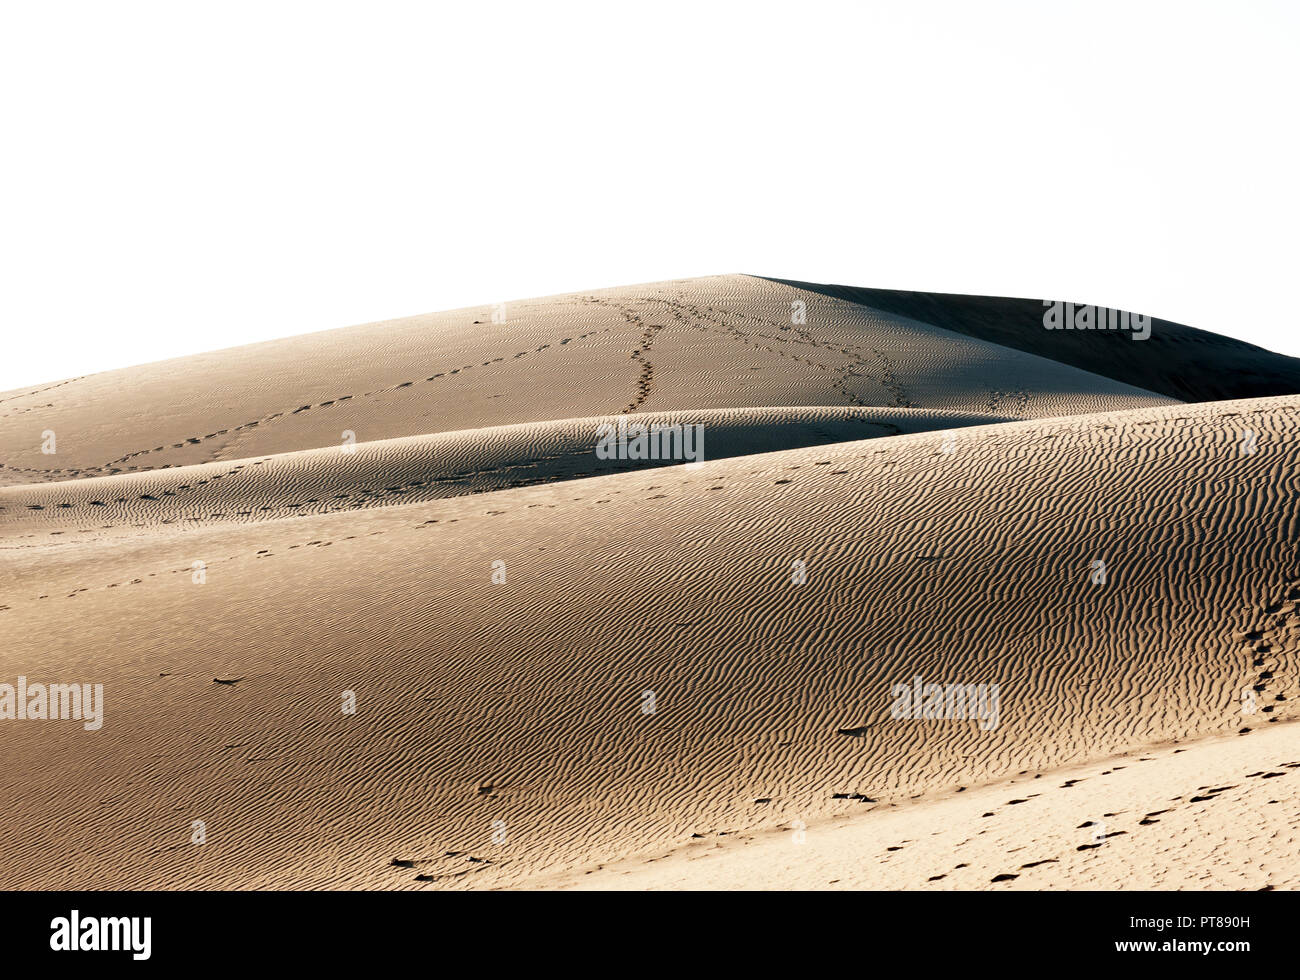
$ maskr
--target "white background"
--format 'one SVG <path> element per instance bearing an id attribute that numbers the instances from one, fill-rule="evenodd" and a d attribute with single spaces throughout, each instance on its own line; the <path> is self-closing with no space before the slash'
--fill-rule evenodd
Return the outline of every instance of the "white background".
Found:
<path id="1" fill-rule="evenodd" d="M 0 263 L 0 390 L 251 341 L 385 318 L 566 291 L 732 272 L 871 286 L 1071 299 L 1150 313 L 1300 355 L 1294 299 L 1300 3 L 1160 3 L 697 3 L 685 4 L 177 3 L 9 3 L 0 8 Z"/>

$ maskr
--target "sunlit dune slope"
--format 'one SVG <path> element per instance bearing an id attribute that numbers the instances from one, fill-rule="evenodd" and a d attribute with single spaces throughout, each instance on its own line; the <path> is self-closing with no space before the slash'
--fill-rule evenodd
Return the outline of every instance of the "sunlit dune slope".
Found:
<path id="1" fill-rule="evenodd" d="M 806 446 L 1003 421 L 997 417 L 939 409 L 813 408 L 727 409 L 564 420 L 401 438 L 239 460 L 0 489 L 0 538 L 40 539 L 52 535 L 99 535 L 161 525 L 188 527 L 216 523 L 247 522 L 392 505 L 681 463 L 684 458 L 703 461 Z M 637 431 L 645 432 L 645 445 L 636 458 L 601 450 L 602 433 L 616 437 L 620 431 L 635 444 Z"/>
<path id="2" fill-rule="evenodd" d="M 97 733 L 70 722 L 27 722 L 6 727 L 5 763 L 22 781 L 0 825 L 1 877 L 11 887 L 479 887 L 516 885 L 706 838 L 827 818 L 1196 737 L 1228 736 L 1244 743 L 1284 727 L 1300 694 L 1297 671 L 1300 397 L 1145 408 L 959 429 L 950 453 L 935 432 L 854 441 L 290 520 L 178 530 L 164 525 L 115 543 L 90 535 L 4 546 L 1 675 L 103 682 L 107 707 Z M 894 718 L 894 685 L 924 682 L 999 686 L 998 721 Z M 191 845 L 192 821 L 205 821 L 207 844 Z M 1258 697 L 1257 714 L 1243 716 L 1243 691 Z M 1272 744 L 1258 768 L 1286 761 Z M 346 691 L 356 692 L 356 714 L 341 711 Z"/>
<path id="3" fill-rule="evenodd" d="M 645 854 L 601 868 L 591 867 L 538 880 L 537 887 L 603 889 L 932 889 L 941 890 L 1142 889 L 1239 890 L 1296 889 L 1300 877 L 1300 726 L 1290 722 L 1246 737 L 1228 736 L 1152 748 L 1048 773 L 1033 773 L 970 790 L 893 806 L 865 804 L 813 823 L 799 822 L 754 833 L 701 837 L 665 853 Z"/>
<path id="4" fill-rule="evenodd" d="M 0 394 L 0 483 L 10 485 L 69 480 L 336 446 L 349 437 L 361 442 L 499 426 L 630 413 L 761 407 L 868 407 L 936 409 L 1018 417 L 1039 417 L 1156 405 L 1171 399 L 1110 378 L 932 325 L 749 275 L 722 276 L 600 290 L 420 316 L 317 333 L 97 374 Z"/>

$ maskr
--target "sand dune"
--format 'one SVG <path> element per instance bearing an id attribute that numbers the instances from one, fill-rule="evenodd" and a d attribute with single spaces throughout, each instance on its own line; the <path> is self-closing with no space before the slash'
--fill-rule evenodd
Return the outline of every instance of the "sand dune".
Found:
<path id="1" fill-rule="evenodd" d="M 762 407 L 869 407 L 937 409 L 1015 417 L 1038 417 L 1168 403 L 1170 399 L 1101 376 L 919 322 L 750 276 L 726 276 L 575 294 L 423 316 L 314 334 L 116 371 L 0 395 L 0 481 L 12 485 L 85 478 L 335 446 L 351 433 L 357 442 L 612 414 Z M 55 433 L 57 454 L 41 453 L 46 431 Z M 794 302 L 805 303 L 802 326 L 791 324 Z"/>
<path id="2" fill-rule="evenodd" d="M 112 695 L 102 733 L 37 724 L 12 729 L 8 755 L 33 787 L 7 821 L 24 845 L 6 871 L 15 886 L 146 885 L 330 887 L 506 886 L 712 835 L 829 816 L 865 796 L 883 805 L 1171 741 L 1277 724 L 1295 701 L 1295 483 L 1289 464 L 1300 404 L 1273 398 L 964 428 L 951 455 L 929 433 L 835 444 L 392 507 L 143 538 L 110 547 L 96 539 L 6 552 L 7 672 L 101 679 Z M 889 689 L 917 675 L 943 683 L 1000 684 L 1000 725 L 893 720 Z M 1243 726 L 1240 693 L 1258 682 L 1264 711 Z M 1249 423 L 1260 435 L 1257 453 L 1240 454 L 1237 429 Z M 187 846 L 193 819 L 212 828 L 202 849 Z M 1089 583 L 1095 559 L 1109 563 L 1107 585 Z M 343 691 L 357 691 L 357 714 L 339 712 Z M 807 584 L 791 584 L 792 561 L 807 563 Z M 193 584 L 193 561 L 206 562 L 206 583 Z M 505 562 L 506 583 L 493 584 L 494 561 Z M 39 596 L 15 590 L 39 581 Z"/>
<path id="3" fill-rule="evenodd" d="M 603 458 L 596 452 L 603 426 L 641 425 L 651 432 L 669 427 L 700 426 L 705 436 L 690 449 L 701 459 L 719 459 L 811 445 L 926 431 L 949 430 L 1003 420 L 995 416 L 937 410 L 850 408 L 786 408 L 657 413 L 553 421 L 351 444 L 243 460 L 193 465 L 115 476 L 0 489 L 0 537 L 38 538 L 43 535 L 92 534 L 178 524 L 187 526 L 275 519 L 421 501 L 681 463 L 681 459 Z"/>
<path id="4" fill-rule="evenodd" d="M 1187 747 L 1162 746 L 1056 772 L 1028 774 L 959 794 L 837 814 L 825 820 L 750 833 L 700 838 L 671 851 L 538 879 L 534 887 L 566 889 L 847 889 L 1022 890 L 1107 888 L 1221 890 L 1293 889 L 1300 884 L 1300 869 L 1292 856 L 1300 845 L 1295 815 L 1300 809 L 1300 733 L 1291 725 L 1257 733 L 1250 741 L 1229 737 L 1196 741 Z"/>
<path id="5" fill-rule="evenodd" d="M 1290 394 L 1300 390 L 1300 359 L 1273 353 L 1238 340 L 1152 316 L 1149 337 L 1135 343 L 1131 332 L 1044 330 L 1045 307 L 1042 300 L 905 291 L 772 280 L 781 283 L 901 316 L 1066 364 L 1182 400 L 1203 401 Z"/>
<path id="6" fill-rule="evenodd" d="M 1 879 L 9 888 L 984 887 L 1289 887 L 1294 885 L 1300 629 L 1299 395 L 1186 403 L 1073 365 L 846 300 L 751 277 L 718 277 L 508 304 L 503 325 L 485 309 L 335 331 L 72 381 L 0 397 L 0 473 L 0 681 L 103 684 L 103 727 L 68 720 L 0 719 L 6 761 L 22 783 L 0 824 Z M 705 461 L 602 459 L 595 451 L 600 426 L 620 421 L 705 427 Z M 788 324 L 793 301 L 807 303 L 807 324 Z M 57 432 L 57 454 L 39 452 L 43 429 Z"/>

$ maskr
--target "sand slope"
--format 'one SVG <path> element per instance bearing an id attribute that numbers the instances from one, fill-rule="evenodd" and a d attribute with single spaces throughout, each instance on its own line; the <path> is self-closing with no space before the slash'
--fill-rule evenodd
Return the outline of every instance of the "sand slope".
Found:
<path id="1" fill-rule="evenodd" d="M 670 427 L 701 427 L 690 446 L 692 458 L 719 459 L 798 447 L 926 431 L 944 431 L 1005 420 L 996 416 L 938 410 L 845 408 L 729 409 L 551 421 L 351 444 L 243 460 L 183 466 L 115 476 L 0 488 L 0 537 L 35 540 L 67 534 L 98 535 L 160 525 L 189 526 L 265 520 L 393 505 L 682 463 L 681 458 L 603 458 L 597 451 L 603 426 L 640 425 L 650 432 Z"/>
<path id="2" fill-rule="evenodd" d="M 1014 417 L 1040 417 L 1169 403 L 1170 398 L 1058 362 L 879 310 L 749 276 L 724 276 L 594 291 L 428 315 L 301 336 L 0 393 L 0 485 L 54 482 L 337 446 L 351 433 L 356 442 L 625 413 L 768 407 L 867 407 L 936 409 Z M 42 453 L 45 432 L 54 432 L 56 454 Z M 794 303 L 803 303 L 802 323 L 794 324 Z"/>
<path id="3" fill-rule="evenodd" d="M 1277 354 L 1238 340 L 1159 318 L 1152 317 L 1150 337 L 1138 342 L 1127 332 L 1045 330 L 1043 322 L 1045 308 L 1041 300 L 879 289 L 773 280 L 787 285 L 886 312 L 1043 357 L 1185 401 L 1203 401 L 1287 394 L 1300 391 L 1300 359 Z M 1056 300 L 1089 301 L 1075 297 L 1052 297 Z"/>
<path id="4" fill-rule="evenodd" d="M 1035 773 L 931 800 L 859 808 L 810 824 L 802 822 L 754 833 L 703 837 L 673 850 L 537 880 L 536 887 L 598 889 L 1007 889 L 1294 889 L 1300 882 L 1300 864 L 1293 859 L 1300 843 L 1300 730 L 1293 723 L 1255 734 L 1248 740 L 1230 737 L 1195 742 L 1186 747 L 1161 746 L 1047 774 Z"/>
<path id="5" fill-rule="evenodd" d="M 0 543 L 1 675 L 102 681 L 108 703 L 104 729 L 91 733 L 70 722 L 24 722 L 4 727 L 6 761 L 23 782 L 0 828 L 4 883 L 12 887 L 497 887 L 526 885 L 640 855 L 670 854 L 693 842 L 919 799 L 947 807 L 958 790 L 1184 741 L 1226 735 L 1232 757 L 1211 760 L 1226 781 L 1249 744 L 1261 743 L 1252 771 L 1273 771 L 1296 757 L 1284 733 L 1297 699 L 1297 443 L 1300 397 L 1137 408 L 962 428 L 948 453 L 934 432 L 841 442 L 391 506 L 249 523 L 147 524 L 125 539 L 94 533 Z M 891 718 L 890 688 L 917 675 L 938 682 L 1000 685 L 1000 724 Z M 1065 825 L 1093 819 L 1104 797 L 1054 803 L 1051 825 L 1013 817 L 962 888 L 1015 871 L 1009 850 L 1028 838 L 1027 861 L 1063 854 Z M 988 403 L 980 382 L 933 371 L 927 389 L 896 369 L 909 402 Z M 1285 821 L 1251 830 L 1272 855 L 1242 881 L 1253 887 L 1295 879 Z M 1027 406 L 1084 408 L 1101 395 L 1062 385 L 1064 368 Z M 1239 810 L 1207 808 L 1187 829 L 1203 845 L 1231 834 Z M 926 826 L 971 837 L 996 823 L 961 808 Z M 908 886 L 945 870 L 937 850 L 896 876 L 861 879 Z M 1120 886 L 1131 863 L 1118 860 L 1065 880 Z M 574 388 L 556 397 L 580 402 L 604 382 L 574 370 Z M 793 382 L 769 393 L 792 406 L 814 388 Z M 1194 792 L 1188 773 L 1169 766 L 1169 796 Z M 1150 805 L 1144 788 L 1125 784 L 1124 809 Z M 926 335 L 918 361 L 960 342 Z M 308 438 L 310 430 L 268 427 L 268 441 Z M 1257 713 L 1243 717 L 1242 692 L 1257 687 Z M 207 844 L 190 844 L 192 821 L 206 822 Z M 1106 584 L 1089 581 L 1095 560 L 1107 563 Z M 356 715 L 339 709 L 347 690 L 357 692 Z M 806 563 L 807 583 L 792 583 L 793 562 Z M 866 841 L 903 834 L 871 825 Z M 1022 363 L 990 352 L 982 366 Z M 698 388 L 697 402 L 726 387 Z"/>

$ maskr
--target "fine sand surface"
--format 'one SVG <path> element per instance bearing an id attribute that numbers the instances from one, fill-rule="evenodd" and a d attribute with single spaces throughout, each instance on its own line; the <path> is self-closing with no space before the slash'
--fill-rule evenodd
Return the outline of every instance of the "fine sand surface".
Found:
<path id="1" fill-rule="evenodd" d="M 1300 733 L 1293 724 L 1258 733 L 1252 740 L 1209 739 L 1181 747 L 1158 747 L 1056 772 L 1029 774 L 957 794 L 872 809 L 867 816 L 843 812 L 823 821 L 736 835 L 703 837 L 671 851 L 535 881 L 535 887 L 595 889 L 1030 889 L 1294 889 L 1300 882 L 1300 833 L 1295 822 L 1300 800 Z"/>
<path id="2" fill-rule="evenodd" d="M 0 681 L 103 683 L 106 712 L 98 732 L 71 720 L 0 720 L 5 760 L 19 785 L 0 821 L 0 883 L 15 888 L 812 888 L 1291 887 L 1297 877 L 1300 662 L 1300 485 L 1293 463 L 1300 432 L 1300 395 L 1186 402 L 1048 357 L 778 281 L 731 275 L 506 304 L 505 324 L 486 308 L 331 331 L 0 395 Z M 704 427 L 704 461 L 600 459 L 597 427 L 620 421 Z M 895 717 L 896 685 L 997 685 L 996 718 Z M 40 453 L 42 431 L 57 433 L 58 453 Z M 1259 350 L 1261 374 L 1287 360 Z"/>
<path id="3" fill-rule="evenodd" d="M 39 541 L 63 534 L 97 534 L 163 524 L 203 524 L 253 521 L 405 503 L 675 464 L 681 460 L 603 458 L 596 453 L 603 427 L 629 423 L 628 415 L 485 428 L 286 453 L 249 460 L 201 464 L 113 476 L 0 489 L 0 536 Z M 636 414 L 637 423 L 649 427 L 700 426 L 704 437 L 690 448 L 701 460 L 726 458 L 805 446 L 999 422 L 996 416 L 938 410 L 829 407 L 796 409 L 742 409 Z"/>
<path id="4" fill-rule="evenodd" d="M 733 408 L 868 407 L 946 410 L 1025 418 L 1164 404 L 1172 399 L 1053 361 L 848 302 L 752 277 L 724 276 L 521 301 L 312 334 L 0 393 L 0 482 L 11 485 L 85 478 L 341 445 L 350 431 L 355 442 L 606 415 Z M 791 325 L 791 302 L 805 303 L 804 325 Z M 44 431 L 55 432 L 57 455 L 42 454 Z"/>

